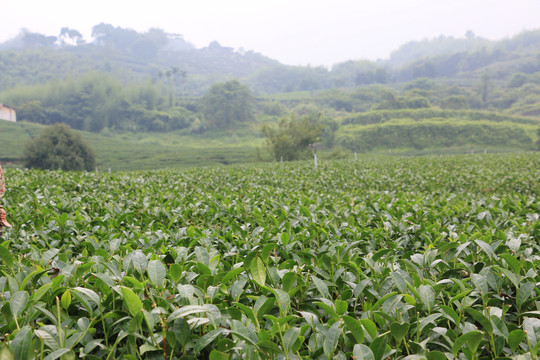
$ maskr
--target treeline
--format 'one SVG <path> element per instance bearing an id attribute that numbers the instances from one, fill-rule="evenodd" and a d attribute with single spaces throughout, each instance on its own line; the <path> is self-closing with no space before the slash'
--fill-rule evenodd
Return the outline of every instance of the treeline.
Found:
<path id="1" fill-rule="evenodd" d="M 540 71 L 540 60 L 537 55 L 540 50 L 540 29 L 531 31 L 525 31 L 511 38 L 496 41 L 492 41 L 475 36 L 470 30 L 465 34 L 465 38 L 457 38 L 441 36 L 433 39 L 418 41 L 412 41 L 403 45 L 392 53 L 387 64 L 396 70 L 393 75 L 396 81 L 408 81 L 420 77 L 436 78 L 461 76 L 489 68 L 494 78 L 505 79 L 514 72 L 522 72 L 530 74 Z"/>
<path id="2" fill-rule="evenodd" d="M 65 81 L 52 81 L 45 84 L 14 88 L 4 93 L 2 97 L 4 101 L 15 107 L 17 111 L 18 119 L 44 124 L 64 123 L 75 129 L 97 132 L 107 128 L 123 131 L 165 131 L 189 126 L 193 119 L 194 113 L 185 108 L 177 106 L 168 106 L 166 97 L 160 95 L 159 89 L 152 84 L 123 86 L 115 77 L 98 73 L 89 73 L 78 79 L 72 79 Z"/>
<path id="3" fill-rule="evenodd" d="M 353 124 L 363 125 L 382 124 L 397 119 L 409 119 L 413 121 L 418 121 L 430 119 L 454 119 L 476 121 L 488 120 L 494 122 L 510 122 L 524 124 L 537 125 L 539 120 L 532 118 L 508 115 L 493 112 L 462 110 L 445 110 L 437 108 L 430 108 L 428 109 L 413 109 L 391 110 L 373 111 L 365 113 L 361 113 L 346 117 L 342 121 L 342 125 Z"/>
<path id="4" fill-rule="evenodd" d="M 494 81 L 508 81 L 516 71 L 528 75 L 540 72 L 540 59 L 537 55 L 540 41 L 540 30 L 524 32 L 510 39 L 494 41 L 478 38 L 472 34 L 460 39 L 440 37 L 435 39 L 408 43 L 396 50 L 388 60 L 370 61 L 349 61 L 334 65 L 331 69 L 320 67 L 287 66 L 255 52 L 223 46 L 216 41 L 203 48 L 198 49 L 178 34 L 169 34 L 156 28 L 141 32 L 102 23 L 93 27 L 91 41 L 85 41 L 76 29 L 63 28 L 58 36 L 48 36 L 24 30 L 15 38 L 0 45 L 0 90 L 23 84 L 33 84 L 55 79 L 79 76 L 93 69 L 111 74 L 127 82 L 161 81 L 160 74 L 165 68 L 178 67 L 188 76 L 181 82 L 175 82 L 174 86 L 190 96 L 202 96 L 215 82 L 224 82 L 236 77 L 249 86 L 255 93 L 262 94 L 301 91 L 318 91 L 336 88 L 352 88 L 377 84 L 396 86 L 401 83 L 421 78 L 438 79 L 451 79 L 461 85 L 470 85 L 481 77 L 484 72 L 488 72 Z"/>
<path id="5" fill-rule="evenodd" d="M 65 79 L 78 76 L 92 70 L 109 73 L 123 81 L 138 82 L 150 80 L 161 81 L 160 74 L 163 70 L 173 67 L 179 68 L 189 76 L 188 81 L 173 83 L 178 89 L 182 86 L 188 95 L 195 96 L 204 94 L 214 83 L 231 79 L 247 77 L 261 69 L 280 65 L 279 62 L 252 51 L 244 51 L 222 46 L 216 40 L 205 47 L 198 49 L 178 34 L 169 34 L 160 29 L 154 28 L 141 32 L 102 23 L 92 27 L 92 40 L 87 42 L 76 29 L 63 28 L 58 36 L 47 36 L 22 29 L 15 38 L 0 44 L 0 91 L 22 84 L 35 84 L 54 79 Z"/>
<path id="6" fill-rule="evenodd" d="M 421 109 L 434 107 L 447 110 L 489 110 L 493 112 L 507 112 L 515 115 L 540 116 L 540 72 L 528 74 L 518 72 L 511 75 L 507 81 L 499 81 L 493 78 L 490 73 L 485 73 L 468 86 L 462 86 L 426 78 L 421 78 L 402 84 L 398 89 L 394 86 L 373 85 L 351 89 L 335 89 L 319 92 L 313 96 L 314 101 L 322 106 L 339 111 L 358 113 L 373 110 Z"/>
<path id="7" fill-rule="evenodd" d="M 18 120 L 46 124 L 64 123 L 75 129 L 96 132 L 106 130 L 138 132 L 163 132 L 188 128 L 194 133 L 214 128 L 230 128 L 239 123 L 254 120 L 254 113 L 255 100 L 249 88 L 235 80 L 214 84 L 205 96 L 195 99 L 186 99 L 177 97 L 173 88 L 150 82 L 139 84 L 123 85 L 117 78 L 101 73 L 90 73 L 80 78 L 63 81 L 51 81 L 44 84 L 18 87 L 2 93 L 0 97 L 1 101 L 16 108 Z"/>
<path id="8" fill-rule="evenodd" d="M 238 124 L 268 117 L 274 119 L 289 114 L 314 117 L 321 116 L 343 118 L 343 124 L 378 124 L 406 115 L 409 119 L 450 118 L 486 119 L 530 124 L 536 120 L 515 115 L 540 115 L 540 73 L 531 75 L 516 73 L 505 83 L 496 82 L 486 76 L 470 87 L 461 87 L 423 78 L 404 84 L 400 90 L 380 84 L 356 88 L 352 90 L 334 89 L 320 92 L 301 98 L 284 96 L 273 100 L 269 97 L 256 98 L 248 87 L 235 80 L 214 84 L 203 97 L 186 97 L 182 88 L 177 90 L 173 84 L 173 76 L 179 76 L 175 69 L 169 69 L 163 73 L 166 81 L 122 84 L 116 77 L 103 73 L 89 73 L 79 78 L 50 81 L 44 84 L 21 86 L 0 93 L 0 101 L 16 108 L 19 119 L 44 124 L 65 123 L 76 129 L 99 132 L 105 129 L 136 132 L 143 131 L 161 132 L 188 128 L 194 133 L 216 128 L 230 128 Z"/>

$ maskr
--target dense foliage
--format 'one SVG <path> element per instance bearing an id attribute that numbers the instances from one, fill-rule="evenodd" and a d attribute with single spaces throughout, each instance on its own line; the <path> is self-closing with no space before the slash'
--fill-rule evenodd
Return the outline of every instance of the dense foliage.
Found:
<path id="1" fill-rule="evenodd" d="M 23 30 L 17 37 L 0 45 L 0 101 L 16 109 L 19 120 L 44 124 L 65 123 L 75 129 L 100 133 L 116 144 L 125 134 L 137 133 L 137 138 L 150 137 L 157 147 L 185 141 L 184 136 L 193 136 L 189 141 L 248 135 L 259 138 L 246 146 L 242 159 L 254 157 L 255 149 L 261 145 L 261 124 L 277 127 L 282 117 L 322 119 L 322 146 L 339 153 L 342 148 L 349 151 L 446 151 L 451 148 L 465 149 L 478 146 L 486 150 L 530 150 L 535 148 L 540 112 L 540 69 L 538 53 L 538 31 L 527 31 L 507 40 L 491 41 L 480 38 L 469 32 L 463 39 L 442 37 L 406 44 L 393 53 L 388 61 L 349 61 L 335 65 L 331 68 L 287 66 L 254 53 L 225 47 L 214 41 L 207 48 L 197 49 L 178 34 L 168 34 L 157 28 L 142 33 L 108 24 L 94 26 L 91 42 L 85 41 L 76 29 L 62 28 L 58 37 L 49 37 Z M 5 143 L 0 143 L 3 159 L 21 160 Z M 231 163 L 230 156 L 220 156 L 219 163 Z M 178 136 L 174 141 L 165 140 L 167 134 Z M 303 158 L 299 153 L 285 158 Z M 157 160 L 170 166 L 173 161 Z M 272 157 L 282 158 L 272 151 Z M 141 135 L 150 132 L 159 134 Z"/>
<path id="2" fill-rule="evenodd" d="M 140 33 L 130 29 L 102 23 L 93 27 L 92 36 L 87 43 L 76 29 L 62 28 L 58 36 L 48 36 L 23 30 L 15 38 L 0 44 L 0 91 L 21 84 L 33 84 L 53 79 L 64 79 L 70 75 L 82 74 L 92 70 L 113 74 L 125 81 L 144 81 L 151 78 L 157 82 L 160 72 L 171 67 L 177 67 L 188 74 L 188 81 L 174 86 L 185 88 L 190 96 L 204 94 L 212 84 L 235 78 L 243 79 L 255 92 L 272 93 L 299 91 L 312 91 L 325 89 L 408 82 L 418 78 L 443 79 L 452 78 L 462 84 L 470 85 L 470 79 L 477 80 L 482 73 L 488 71 L 498 80 L 509 80 L 514 73 L 534 74 L 540 72 L 540 63 L 537 56 L 540 30 L 525 31 L 511 38 L 493 42 L 468 33 L 464 38 L 440 37 L 431 40 L 415 41 L 405 44 L 392 53 L 389 59 L 375 62 L 364 60 L 334 64 L 330 70 L 324 67 L 287 66 L 255 52 L 221 46 L 216 40 L 203 48 L 198 49 L 178 34 L 169 34 L 156 27 Z"/>
<path id="3" fill-rule="evenodd" d="M 14 228 L 6 232 L 0 250 L 0 331 L 4 357 L 9 348 L 16 359 L 42 358 L 133 359 L 243 359 L 411 359 L 473 359 L 490 358 L 535 359 L 540 347 L 539 198 L 540 159 L 538 153 L 510 155 L 486 155 L 365 160 L 321 163 L 317 173 L 309 162 L 178 171 L 119 173 L 71 173 L 8 169 L 6 173 L 9 191 L 2 200 Z"/>
<path id="4" fill-rule="evenodd" d="M 212 122 L 217 128 L 228 128 L 238 122 L 246 122 L 254 120 L 254 98 L 249 88 L 241 84 L 236 80 L 232 80 L 227 82 L 214 84 L 201 100 L 203 109 L 203 113 L 208 121 Z"/>
<path id="5" fill-rule="evenodd" d="M 194 113 L 184 107 L 173 104 L 168 104 L 166 98 L 161 92 L 161 88 L 151 83 L 138 85 L 123 86 L 119 80 L 109 75 L 97 73 L 90 73 L 80 78 L 62 82 L 53 81 L 48 83 L 24 87 L 16 87 L 4 94 L 4 101 L 12 106 L 16 107 L 18 120 L 34 122 L 44 124 L 64 123 L 75 129 L 99 132 L 106 128 L 121 131 L 154 131 L 161 132 L 186 128 L 190 126 L 194 118 Z"/>
<path id="6" fill-rule="evenodd" d="M 277 127 L 272 127 L 266 124 L 262 129 L 263 134 L 266 139 L 268 148 L 276 161 L 289 161 L 303 159 L 309 156 L 313 149 L 309 147 L 319 141 L 321 133 L 321 125 L 317 122 L 312 121 L 306 116 L 298 120 L 295 116 L 288 118 L 282 118 Z"/>
<path id="7" fill-rule="evenodd" d="M 336 143 L 352 150 L 366 152 L 377 148 L 386 149 L 413 148 L 417 149 L 467 146 L 484 148 L 519 148 L 530 150 L 534 149 L 535 131 L 540 124 L 539 120 L 535 118 L 514 116 L 482 111 L 446 110 L 431 109 L 376 111 L 358 114 L 344 118 L 342 122 L 343 125 L 336 134 Z"/>
<path id="8" fill-rule="evenodd" d="M 80 171 L 85 170 L 90 171 L 94 170 L 96 165 L 94 152 L 82 138 L 65 124 L 56 124 L 42 130 L 40 134 L 35 138 L 28 139 L 25 145 L 24 158 L 25 166 L 29 168 L 61 170 L 71 170 Z"/>

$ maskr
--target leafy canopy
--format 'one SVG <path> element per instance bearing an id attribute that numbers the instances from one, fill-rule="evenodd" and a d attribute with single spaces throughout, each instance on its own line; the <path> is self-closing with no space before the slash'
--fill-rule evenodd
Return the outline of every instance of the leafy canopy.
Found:
<path id="1" fill-rule="evenodd" d="M 277 128 L 266 125 L 262 127 L 262 132 L 265 137 L 269 148 L 276 160 L 282 159 L 286 161 L 298 160 L 307 157 L 309 153 L 309 146 L 317 142 L 321 134 L 322 129 L 320 124 L 312 121 L 306 116 L 299 120 L 293 116 L 289 118 L 282 118 L 279 123 Z"/>
<path id="2" fill-rule="evenodd" d="M 95 157 L 93 151 L 83 140 L 80 135 L 76 133 L 68 126 L 64 124 L 58 123 L 45 128 L 35 139 L 30 139 L 25 145 L 24 158 L 26 167 L 42 169 L 50 169 L 73 170 L 80 171 L 85 170 L 90 171 L 95 168 Z"/>
<path id="3" fill-rule="evenodd" d="M 235 80 L 232 80 L 224 83 L 219 83 L 212 86 L 207 94 L 203 97 L 202 102 L 203 112 L 207 120 L 211 121 L 218 127 L 223 128 L 227 128 L 233 125 L 237 122 L 246 122 L 254 119 L 254 115 L 253 108 L 254 98 L 249 88 Z"/>

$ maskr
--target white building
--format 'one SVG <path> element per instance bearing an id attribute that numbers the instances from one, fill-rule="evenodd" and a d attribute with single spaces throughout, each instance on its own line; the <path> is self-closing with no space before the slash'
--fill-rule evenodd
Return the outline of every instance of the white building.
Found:
<path id="1" fill-rule="evenodd" d="M 16 110 L 1 103 L 0 104 L 0 120 L 5 120 L 9 121 L 16 122 Z"/>

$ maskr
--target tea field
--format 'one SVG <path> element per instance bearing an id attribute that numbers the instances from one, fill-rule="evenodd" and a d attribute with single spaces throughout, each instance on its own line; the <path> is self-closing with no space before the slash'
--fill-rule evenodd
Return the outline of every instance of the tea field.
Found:
<path id="1" fill-rule="evenodd" d="M 2 200 L 14 227 L 3 234 L 0 254 L 0 359 L 268 359 L 430 359 L 537 359 L 540 348 L 540 153 L 488 154 L 321 162 L 316 172 L 311 162 L 281 163 L 198 169 L 105 173 L 72 173 L 6 169 L 8 191 Z"/>

